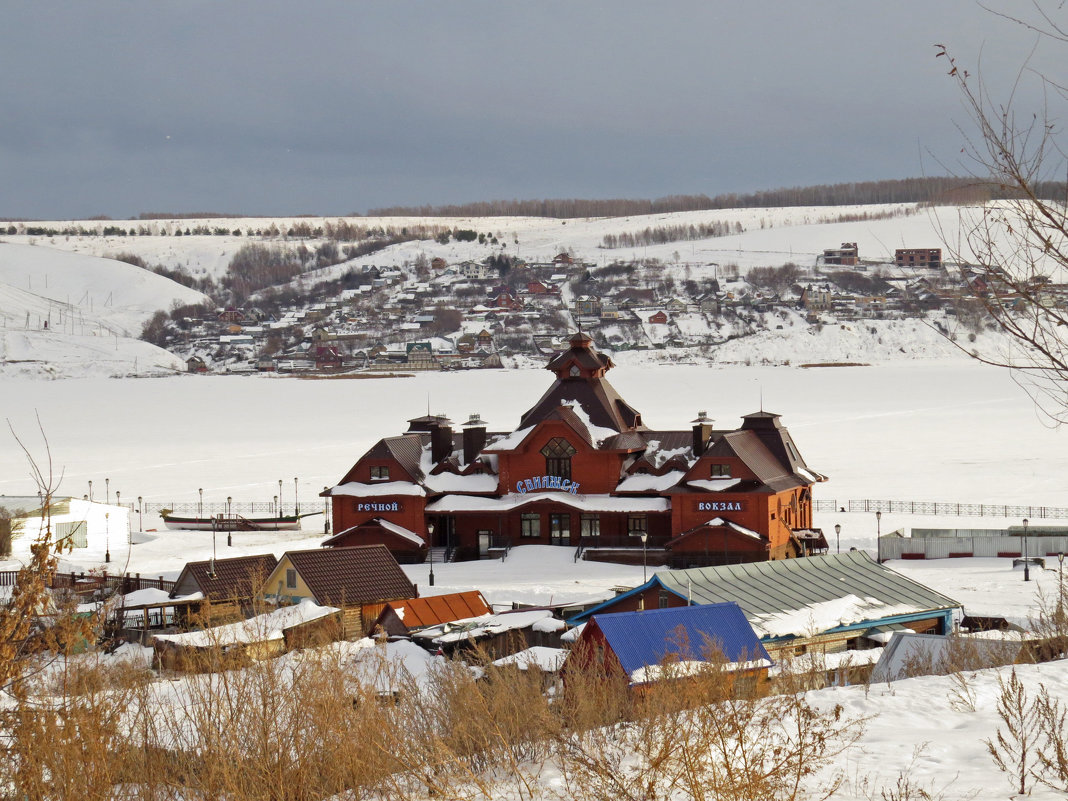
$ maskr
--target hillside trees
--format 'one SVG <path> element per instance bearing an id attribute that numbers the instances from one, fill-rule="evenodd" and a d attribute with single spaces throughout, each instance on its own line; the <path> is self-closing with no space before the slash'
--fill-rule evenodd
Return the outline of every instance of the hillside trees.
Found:
<path id="1" fill-rule="evenodd" d="M 937 57 L 942 58 L 970 117 L 972 131 L 962 148 L 974 183 L 988 188 L 1000 200 L 961 210 L 959 231 L 941 231 L 948 250 L 964 268 L 972 294 L 1010 345 L 1000 350 L 970 351 L 980 361 L 1012 369 L 1016 380 L 1030 393 L 1041 411 L 1054 423 L 1068 422 L 1068 296 L 1055 283 L 1064 283 L 1068 274 L 1068 196 L 1065 179 L 1068 172 L 1065 130 L 1061 121 L 1068 110 L 1068 90 L 1064 74 L 1046 73 L 1028 61 L 1023 64 L 1005 100 L 994 100 L 988 83 L 959 64 L 944 46 L 938 45 Z M 1036 3 L 1029 18 L 1004 18 L 1034 33 L 1038 40 L 1030 60 L 1040 48 L 1050 48 L 1063 58 L 1068 49 L 1068 7 Z M 1035 109 L 1020 107 L 1020 100 L 1030 89 L 1041 105 Z"/>

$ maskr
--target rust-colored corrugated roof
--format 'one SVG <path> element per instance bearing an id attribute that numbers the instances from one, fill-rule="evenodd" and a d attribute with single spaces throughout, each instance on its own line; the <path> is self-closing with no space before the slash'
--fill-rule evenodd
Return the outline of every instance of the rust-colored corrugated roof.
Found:
<path id="1" fill-rule="evenodd" d="M 176 589 L 182 585 L 186 579 L 191 578 L 208 599 L 215 602 L 250 599 L 259 593 L 263 583 L 274 569 L 278 561 L 273 554 L 262 554 L 249 556 L 192 562 L 187 563 L 175 584 Z"/>
<path id="2" fill-rule="evenodd" d="M 408 630 L 427 627 L 443 623 L 492 613 L 492 609 L 478 590 L 397 601 L 387 604 L 398 616 Z"/>
<path id="3" fill-rule="evenodd" d="M 416 590 L 385 545 L 372 545 L 285 552 L 282 558 L 288 558 L 312 593 L 316 602 L 322 605 L 341 606 L 411 598 L 416 595 Z"/>

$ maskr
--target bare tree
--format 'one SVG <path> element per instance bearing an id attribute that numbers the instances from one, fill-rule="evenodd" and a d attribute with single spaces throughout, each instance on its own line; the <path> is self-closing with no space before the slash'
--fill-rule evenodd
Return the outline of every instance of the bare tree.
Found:
<path id="1" fill-rule="evenodd" d="M 972 177 L 987 201 L 962 208 L 959 227 L 954 232 L 943 226 L 940 234 L 951 257 L 961 265 L 966 291 L 979 302 L 993 328 L 1007 335 L 996 348 L 968 350 L 979 361 L 1013 369 L 1017 381 L 1030 393 L 1043 413 L 1056 423 L 1068 422 L 1068 291 L 1064 289 L 1068 267 L 1068 228 L 1064 132 L 1056 122 L 1068 105 L 1068 87 L 1059 75 L 1044 73 L 1025 60 L 1005 100 L 993 100 L 989 87 L 978 74 L 970 73 L 940 44 L 936 56 L 944 58 L 971 120 L 972 133 L 966 132 L 962 151 Z M 1037 35 L 1039 45 L 1058 47 L 1068 44 L 1068 25 L 1060 21 L 1066 10 L 1062 3 L 1049 12 L 1036 0 L 1032 19 L 1005 17 Z M 1020 108 L 1022 95 L 1036 83 L 1044 98 L 1039 109 Z"/>

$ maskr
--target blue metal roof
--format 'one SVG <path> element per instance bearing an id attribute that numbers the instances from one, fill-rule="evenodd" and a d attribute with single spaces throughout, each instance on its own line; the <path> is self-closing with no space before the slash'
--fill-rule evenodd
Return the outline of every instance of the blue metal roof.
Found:
<path id="1" fill-rule="evenodd" d="M 729 662 L 771 660 L 738 605 L 728 602 L 676 608 L 600 614 L 592 618 L 628 675 L 641 668 L 661 664 L 667 659 L 686 661 L 704 661 L 712 649 L 718 649 Z"/>

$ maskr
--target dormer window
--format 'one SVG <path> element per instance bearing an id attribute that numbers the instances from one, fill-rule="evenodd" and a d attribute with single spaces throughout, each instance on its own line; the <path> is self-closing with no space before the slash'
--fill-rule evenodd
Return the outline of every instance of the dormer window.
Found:
<path id="1" fill-rule="evenodd" d="M 731 464 L 714 463 L 710 465 L 710 478 L 731 478 Z"/>
<path id="2" fill-rule="evenodd" d="M 565 438 L 557 437 L 550 440 L 540 451 L 546 460 L 546 475 L 557 476 L 563 479 L 571 479 L 571 458 L 576 450 Z"/>
<path id="3" fill-rule="evenodd" d="M 372 481 L 387 481 L 390 477 L 390 471 L 389 466 L 371 466 L 370 471 L 370 476 Z"/>

